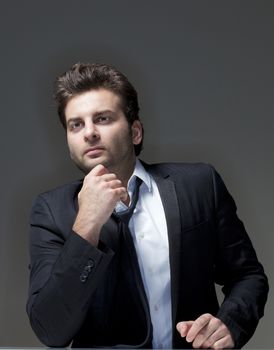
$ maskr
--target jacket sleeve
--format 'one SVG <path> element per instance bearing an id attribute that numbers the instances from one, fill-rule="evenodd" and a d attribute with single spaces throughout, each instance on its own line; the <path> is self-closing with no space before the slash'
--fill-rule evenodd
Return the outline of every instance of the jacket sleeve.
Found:
<path id="1" fill-rule="evenodd" d="M 263 315 L 264 306 L 266 302 L 268 290 L 268 283 L 262 265 L 258 262 L 257 257 L 251 242 L 246 232 L 243 224 L 236 215 L 236 206 L 233 199 L 228 192 L 222 180 L 216 171 L 212 169 L 216 218 L 216 226 L 218 251 L 215 270 L 216 274 L 215 279 L 217 283 L 223 286 L 224 300 L 216 316 L 224 322 L 231 332 L 235 343 L 235 348 L 241 348 L 251 337 L 255 330 L 259 320 Z"/>
<path id="2" fill-rule="evenodd" d="M 31 261 L 30 266 L 30 282 L 27 311 L 33 329 L 41 342 L 48 346 L 59 347 L 67 347 L 81 326 L 85 317 L 90 300 L 100 281 L 100 276 L 106 273 L 109 264 L 114 254 L 112 250 L 103 245 L 99 248 L 94 247 L 73 231 L 64 233 L 60 232 L 47 201 L 41 194 L 34 203 L 31 215 L 30 252 Z"/>

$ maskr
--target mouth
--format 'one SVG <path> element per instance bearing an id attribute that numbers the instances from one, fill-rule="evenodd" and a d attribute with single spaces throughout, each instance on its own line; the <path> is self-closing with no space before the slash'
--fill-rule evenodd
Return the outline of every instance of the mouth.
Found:
<path id="1" fill-rule="evenodd" d="M 88 156 L 89 157 L 94 157 L 98 156 L 104 151 L 104 147 L 97 146 L 95 147 L 91 147 L 86 150 L 85 149 L 84 155 Z"/>

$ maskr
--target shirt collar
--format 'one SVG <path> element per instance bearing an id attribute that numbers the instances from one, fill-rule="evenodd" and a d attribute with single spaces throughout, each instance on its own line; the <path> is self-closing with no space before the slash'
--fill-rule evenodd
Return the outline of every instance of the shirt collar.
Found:
<path id="1" fill-rule="evenodd" d="M 149 192 L 151 191 L 152 187 L 151 178 L 150 176 L 138 158 L 136 161 L 135 167 L 133 173 L 128 182 L 128 190 L 131 190 L 135 185 L 136 177 L 138 177 L 142 180 L 144 185 L 147 187 Z"/>
<path id="2" fill-rule="evenodd" d="M 153 191 L 152 190 L 152 183 L 151 178 L 148 172 L 147 172 L 142 164 L 139 159 L 136 159 L 136 162 L 134 170 L 128 182 L 127 189 L 128 192 L 130 196 L 131 197 L 134 190 L 136 181 L 136 177 L 139 177 L 142 181 L 141 187 L 142 186 L 146 186 L 149 192 Z M 115 211 L 118 212 L 125 210 L 128 208 L 122 201 L 118 201 L 115 207 Z"/>

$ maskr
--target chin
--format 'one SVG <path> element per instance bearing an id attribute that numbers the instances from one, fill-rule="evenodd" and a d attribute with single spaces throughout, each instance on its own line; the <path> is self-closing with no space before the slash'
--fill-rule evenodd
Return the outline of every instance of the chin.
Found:
<path id="1" fill-rule="evenodd" d="M 78 159 L 73 159 L 74 162 L 78 169 L 80 169 L 83 173 L 87 174 L 95 167 L 100 164 L 101 164 L 107 168 L 109 167 L 110 163 L 107 159 L 104 159 L 100 157 L 96 158 L 93 158 L 85 159 L 85 161 L 82 161 Z"/>
<path id="2" fill-rule="evenodd" d="M 94 168 L 98 165 L 100 164 L 107 168 L 108 168 L 108 162 L 101 159 L 98 159 L 96 162 L 94 158 L 92 162 L 87 162 L 84 164 L 82 164 L 79 166 L 81 170 L 87 174 L 88 173 Z"/>

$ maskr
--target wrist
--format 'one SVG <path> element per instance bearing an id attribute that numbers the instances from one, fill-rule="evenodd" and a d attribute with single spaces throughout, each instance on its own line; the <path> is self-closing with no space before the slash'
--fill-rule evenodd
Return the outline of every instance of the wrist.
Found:
<path id="1" fill-rule="evenodd" d="M 79 235 L 86 240 L 91 244 L 96 247 L 98 244 L 101 227 L 99 224 L 88 222 L 77 217 L 72 228 L 75 233 Z"/>

